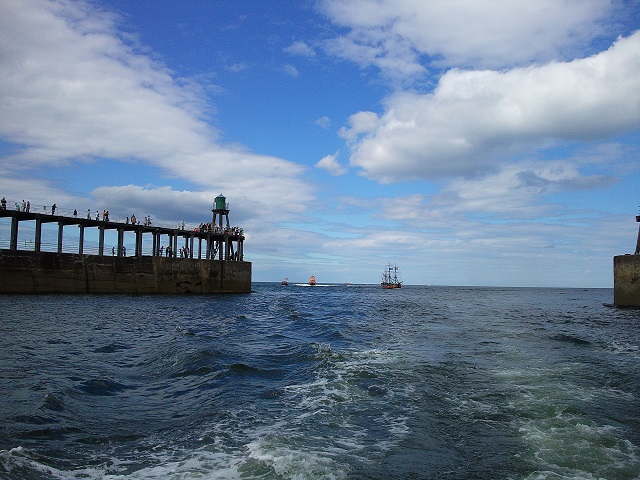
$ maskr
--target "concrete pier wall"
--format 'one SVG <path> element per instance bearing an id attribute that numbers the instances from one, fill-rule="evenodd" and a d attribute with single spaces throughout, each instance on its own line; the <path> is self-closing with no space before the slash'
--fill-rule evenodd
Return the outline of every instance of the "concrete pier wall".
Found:
<path id="1" fill-rule="evenodd" d="M 640 255 L 623 255 L 614 257 L 614 305 L 624 307 L 640 307 Z"/>
<path id="2" fill-rule="evenodd" d="M 0 293 L 40 294 L 45 293 L 122 293 L 161 294 L 245 293 L 251 291 L 251 263 L 243 261 L 202 260 L 145 256 L 139 257 L 107 257 L 61 253 L 12 250 L 0 250 Z"/>

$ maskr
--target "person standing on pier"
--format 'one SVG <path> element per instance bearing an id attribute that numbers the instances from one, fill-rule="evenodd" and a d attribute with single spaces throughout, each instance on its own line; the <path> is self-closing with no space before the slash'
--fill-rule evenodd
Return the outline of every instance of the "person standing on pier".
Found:
<path id="1" fill-rule="evenodd" d="M 55 211 L 57 207 L 55 203 L 54 203 L 51 208 L 51 215 L 55 215 Z"/>

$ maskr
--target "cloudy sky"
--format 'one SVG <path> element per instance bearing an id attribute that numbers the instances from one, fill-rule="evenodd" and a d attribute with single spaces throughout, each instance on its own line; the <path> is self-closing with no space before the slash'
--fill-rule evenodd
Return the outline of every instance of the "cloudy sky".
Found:
<path id="1" fill-rule="evenodd" d="M 0 193 L 11 202 L 26 198 L 34 205 L 58 205 L 63 211 L 109 209 L 112 218 L 151 216 L 155 222 L 196 224 L 210 219 L 213 199 L 222 192 L 231 206 L 231 223 L 246 229 L 245 258 L 253 263 L 253 281 L 305 281 L 314 273 L 320 282 L 377 283 L 387 261 L 397 263 L 407 284 L 612 287 L 612 256 L 634 251 L 640 193 L 640 0 L 344 0 L 262 1 L 0 0 Z"/>

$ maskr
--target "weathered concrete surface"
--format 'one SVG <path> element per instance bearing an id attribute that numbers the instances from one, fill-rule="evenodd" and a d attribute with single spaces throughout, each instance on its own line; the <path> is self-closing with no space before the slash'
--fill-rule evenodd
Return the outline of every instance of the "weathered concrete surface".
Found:
<path id="1" fill-rule="evenodd" d="M 0 293 L 142 293 L 146 294 L 203 293 L 245 293 L 251 291 L 251 263 L 242 261 L 199 260 L 158 257 L 116 257 L 43 252 L 0 250 Z"/>
<path id="2" fill-rule="evenodd" d="M 627 306 L 640 307 L 640 255 L 625 255 L 614 257 L 614 304 L 617 306 Z"/>

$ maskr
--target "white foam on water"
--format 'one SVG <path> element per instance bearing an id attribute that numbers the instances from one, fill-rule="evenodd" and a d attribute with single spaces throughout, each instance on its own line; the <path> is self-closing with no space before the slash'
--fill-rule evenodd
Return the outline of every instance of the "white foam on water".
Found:
<path id="1" fill-rule="evenodd" d="M 312 381 L 285 386 L 278 401 L 283 403 L 275 408 L 273 418 L 247 419 L 253 412 L 245 411 L 231 412 L 224 420 L 203 426 L 198 449 L 191 451 L 182 451 L 167 439 L 161 439 L 143 454 L 148 458 L 138 458 L 136 464 L 117 458 L 110 459 L 108 465 L 94 466 L 66 472 L 50 472 L 53 478 L 70 479 L 93 478 L 111 480 L 128 478 L 135 479 L 260 479 L 264 478 L 305 480 L 309 479 L 341 480 L 353 473 L 354 465 L 368 465 L 386 451 L 395 447 L 410 432 L 407 424 L 414 401 L 402 402 L 415 394 L 416 388 L 403 382 L 391 383 L 385 372 L 403 370 L 393 352 L 381 350 L 337 353 L 327 344 L 317 344 L 316 354 L 323 361 Z M 363 415 L 363 410 L 371 413 Z"/>
<path id="2" fill-rule="evenodd" d="M 582 478 L 637 478 L 640 464 L 637 454 L 639 450 L 628 440 L 621 438 L 617 429 L 611 426 L 599 426 L 572 415 L 561 414 L 551 419 L 526 422 L 520 429 L 524 439 L 532 450 L 538 466 L 541 472 L 553 472 L 554 476 L 537 477 L 533 476 L 527 478 L 561 478 L 565 479 Z"/>
<path id="3" fill-rule="evenodd" d="M 89 478 L 100 480 L 133 479 L 165 479 L 169 480 L 202 479 L 233 479 L 248 478 L 240 474 L 240 460 L 236 457 L 215 452 L 199 451 L 188 453 L 180 460 L 170 459 L 159 452 L 154 455 L 155 465 L 131 471 L 128 467 L 129 462 L 111 459 L 108 465 L 85 467 L 72 470 L 60 470 L 40 463 L 30 458 L 30 453 L 25 449 L 19 447 L 8 451 L 0 451 L 0 477 L 2 472 L 20 474 L 20 478 L 27 478 L 36 474 L 42 474 L 48 478 L 66 480 L 85 479 Z"/>
<path id="4" fill-rule="evenodd" d="M 336 354 L 327 344 L 317 344 L 317 355 L 328 363 L 317 371 L 316 378 L 309 382 L 293 384 L 284 387 L 285 416 L 278 419 L 278 427 L 263 432 L 250 446 L 252 458 L 271 465 L 274 471 L 288 478 L 343 478 L 350 470 L 344 459 L 349 459 L 358 464 L 368 464 L 384 452 L 396 446 L 409 433 L 408 420 L 411 416 L 411 406 L 416 402 L 390 401 L 390 397 L 408 398 L 415 393 L 415 388 L 404 383 L 390 384 L 388 379 L 380 378 L 380 372 L 388 372 L 398 360 L 391 351 L 371 350 Z M 288 476 L 294 471 L 298 472 L 297 476 Z"/>
<path id="5" fill-rule="evenodd" d="M 348 469 L 332 459 L 330 452 L 308 451 L 297 448 L 292 448 L 289 438 L 277 436 L 266 436 L 250 443 L 247 447 L 249 451 L 249 458 L 261 464 L 267 471 L 271 471 L 280 478 L 299 480 L 317 479 L 328 480 L 336 480 L 347 478 Z"/>
<path id="6" fill-rule="evenodd" d="M 631 358 L 638 359 L 640 358 L 640 346 L 633 344 L 628 343 L 623 340 L 619 340 L 613 341 L 608 346 L 611 352 L 616 355 L 623 356 L 630 356 Z"/>
<path id="7" fill-rule="evenodd" d="M 516 428 L 531 454 L 530 460 L 539 470 L 525 478 L 528 480 L 553 479 L 640 478 L 640 460 L 638 456 L 638 447 L 625 437 L 625 432 L 613 424 L 602 424 L 588 414 L 587 406 L 614 401 L 623 403 L 634 399 L 633 394 L 606 385 L 582 384 L 578 382 L 583 364 L 566 363 L 555 368 L 543 367 L 534 367 L 526 369 L 511 369 L 495 372 L 497 378 L 502 378 L 510 395 L 508 403 L 513 419 L 511 423 Z"/>
<path id="8" fill-rule="evenodd" d="M 49 476 L 52 478 L 64 478 L 61 471 L 51 467 L 42 464 L 30 458 L 28 450 L 19 446 L 8 450 L 0 450 L 0 472 L 13 473 L 20 473 L 23 477 L 25 472 L 35 472 Z"/>
<path id="9" fill-rule="evenodd" d="M 403 364 L 392 351 L 374 349 L 354 352 L 337 352 L 327 344 L 316 344 L 314 353 L 320 361 L 314 377 L 307 382 L 293 383 L 284 387 L 270 418 L 247 418 L 256 412 L 236 410 L 215 423 L 202 425 L 202 431 L 194 435 L 193 450 L 189 450 L 182 439 L 160 438 L 150 439 L 134 460 L 127 454 L 114 453 L 111 458 L 106 457 L 102 462 L 64 471 L 38 463 L 35 456 L 20 448 L 0 452 L 0 472 L 24 471 L 56 479 L 72 480 L 89 478 L 110 480 L 121 479 L 251 479 L 268 478 L 340 480 L 348 477 L 355 465 L 368 465 L 387 450 L 397 446 L 409 431 L 407 424 L 414 402 L 402 401 L 415 395 L 415 387 L 396 379 L 404 373 Z"/>

